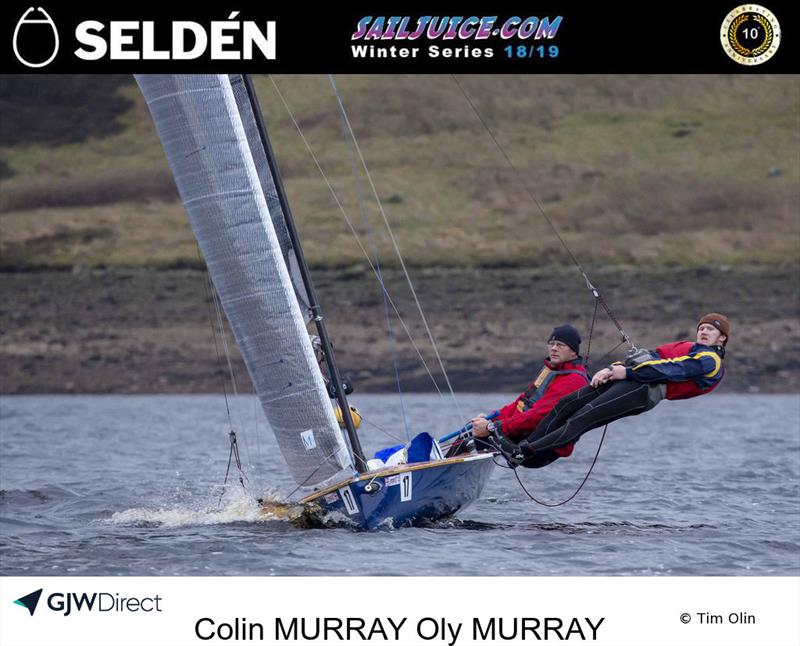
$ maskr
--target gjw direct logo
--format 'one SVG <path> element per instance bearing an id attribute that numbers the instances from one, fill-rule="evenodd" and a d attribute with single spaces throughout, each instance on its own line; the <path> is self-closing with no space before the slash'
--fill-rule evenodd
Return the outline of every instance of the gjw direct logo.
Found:
<path id="1" fill-rule="evenodd" d="M 29 612 L 31 616 L 33 616 L 42 593 L 44 589 L 39 589 L 14 601 L 15 604 L 25 607 Z"/>
<path id="2" fill-rule="evenodd" d="M 159 595 L 147 597 L 125 597 L 117 593 L 103 592 L 84 593 L 68 592 L 53 592 L 46 597 L 46 605 L 49 610 L 61 613 L 66 617 L 74 612 L 163 612 L 161 604 L 163 598 Z M 38 605 L 44 589 L 39 589 L 12 602 L 23 607 L 33 616 Z"/>
<path id="3" fill-rule="evenodd" d="M 239 20 L 239 11 L 233 11 L 223 20 L 214 20 L 204 23 L 192 20 L 159 21 L 115 20 L 84 20 L 77 25 L 69 45 L 72 55 L 83 61 L 167 61 L 171 60 L 186 61 L 201 59 L 216 61 L 233 61 L 252 60 L 258 57 L 274 61 L 276 57 L 276 21 Z M 61 44 L 59 30 L 50 14 L 43 7 L 30 7 L 22 14 L 14 30 L 12 47 L 17 60 L 28 68 L 42 68 L 56 60 Z"/>

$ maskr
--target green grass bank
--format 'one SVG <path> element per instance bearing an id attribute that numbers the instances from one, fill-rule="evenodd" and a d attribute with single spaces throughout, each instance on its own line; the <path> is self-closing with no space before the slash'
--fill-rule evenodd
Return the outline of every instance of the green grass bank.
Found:
<path id="1" fill-rule="evenodd" d="M 797 262 L 800 229 L 797 206 L 800 183 L 800 83 L 797 76 L 464 76 L 459 79 L 531 190 L 575 253 L 586 263 L 650 266 Z M 7 269 L 88 267 L 197 266 L 200 260 L 146 106 L 130 77 L 27 77 L 2 78 L 0 146 L 0 267 Z M 337 79 L 343 100 L 406 261 L 413 266 L 541 266 L 566 262 L 562 247 L 449 76 L 354 76 Z M 255 79 L 308 259 L 314 267 L 341 267 L 363 262 L 361 252 L 267 76 Z M 369 222 L 385 265 L 397 264 L 363 172 L 354 173 L 330 86 L 324 76 L 274 77 L 365 245 Z M 359 204 L 357 185 L 367 199 Z"/>

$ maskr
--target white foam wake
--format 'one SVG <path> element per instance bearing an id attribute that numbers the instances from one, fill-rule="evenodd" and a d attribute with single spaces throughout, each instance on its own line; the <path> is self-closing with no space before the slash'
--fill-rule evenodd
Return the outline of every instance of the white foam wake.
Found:
<path id="1" fill-rule="evenodd" d="M 236 493 L 230 492 L 223 498 L 220 506 L 208 505 L 194 507 L 179 505 L 154 508 L 139 507 L 113 513 L 110 519 L 111 524 L 120 525 L 173 527 L 225 524 L 241 522 L 255 523 L 279 520 L 289 521 L 298 516 L 302 508 L 285 502 L 272 493 L 264 494 L 260 503 L 240 490 Z"/>

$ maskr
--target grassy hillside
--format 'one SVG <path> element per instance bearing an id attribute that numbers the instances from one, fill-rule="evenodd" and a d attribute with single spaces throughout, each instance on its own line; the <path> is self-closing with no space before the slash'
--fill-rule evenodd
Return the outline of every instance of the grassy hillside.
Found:
<path id="1" fill-rule="evenodd" d="M 797 263 L 800 246 L 800 221 L 797 210 L 800 176 L 800 83 L 797 76 L 532 76 L 460 77 L 461 81 L 535 195 L 577 255 L 586 263 L 659 264 Z M 0 265 L 5 268 L 93 266 L 181 266 L 198 264 L 197 251 L 146 107 L 134 83 L 125 77 L 0 77 Z M 564 262 L 562 249 L 449 76 L 356 76 L 337 79 L 346 107 L 405 258 L 411 265 L 542 265 Z M 361 253 L 267 77 L 257 77 L 256 83 L 309 261 L 318 267 L 362 263 Z M 365 235 L 353 173 L 331 89 L 325 76 L 275 77 L 356 228 Z M 386 265 L 394 261 L 373 199 L 366 207 Z M 361 190 L 369 191 L 362 173 Z"/>

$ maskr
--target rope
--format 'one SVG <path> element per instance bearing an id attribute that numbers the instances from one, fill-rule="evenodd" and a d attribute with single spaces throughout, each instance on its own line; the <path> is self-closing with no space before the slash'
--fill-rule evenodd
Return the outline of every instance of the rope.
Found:
<path id="1" fill-rule="evenodd" d="M 221 502 L 224 491 L 224 487 L 227 483 L 229 475 L 232 457 L 235 455 L 238 471 L 239 469 L 239 481 L 246 492 L 247 489 L 245 485 L 246 476 L 242 470 L 237 441 L 232 419 L 225 381 L 221 374 L 220 377 L 221 387 L 223 392 L 229 428 L 229 436 L 231 446 L 223 485 L 223 489 L 218 502 L 218 507 Z M 206 292 L 206 301 L 208 304 L 209 321 L 212 333 L 212 337 L 218 362 L 221 363 L 222 361 L 217 340 L 217 332 L 214 325 L 211 302 L 216 302 L 215 293 L 211 284 L 207 271 L 204 285 Z M 199 247 L 196 246 L 199 260 L 203 260 Z"/>
<path id="2" fill-rule="evenodd" d="M 378 273 L 369 254 L 364 247 L 338 196 L 330 182 L 313 150 L 307 140 L 286 101 L 272 77 L 269 77 L 276 92 L 288 113 L 293 124 L 329 190 L 338 208 L 364 256 L 370 268 L 377 277 Z M 396 315 L 434 386 L 440 396 L 444 396 L 402 316 L 393 300 L 383 284 L 381 284 L 381 288 Z"/>
<path id="3" fill-rule="evenodd" d="M 600 442 L 592 462 L 586 474 L 574 492 L 568 497 L 560 502 L 554 503 L 543 501 L 537 498 L 530 493 L 523 483 L 517 471 L 517 467 L 505 466 L 513 470 L 518 483 L 529 499 L 545 507 L 557 507 L 566 504 L 576 497 L 583 487 L 591 474 L 598 459 L 608 426 L 607 423 L 603 431 Z M 585 363 L 588 368 L 591 349 L 591 345 L 599 301 L 595 300 L 595 305 L 591 322 L 590 323 L 585 359 Z M 612 351 L 624 343 L 622 340 Z M 501 449 L 500 453 L 507 457 Z M 495 464 L 501 466 L 495 459 Z"/>
<path id="4" fill-rule="evenodd" d="M 387 299 L 385 293 L 385 288 L 377 245 L 366 208 L 354 155 L 352 141 L 348 135 L 345 111 L 333 75 L 329 73 L 328 77 L 336 97 L 341 119 L 343 137 L 346 143 L 354 177 L 359 207 L 363 217 L 364 223 L 374 254 L 378 280 L 381 287 L 381 294 L 383 303 L 384 315 L 387 327 L 387 334 L 391 343 L 391 355 L 392 363 L 403 422 L 407 439 L 410 440 L 410 433 L 401 384 L 397 358 L 397 340 L 393 331 Z"/>
<path id="5" fill-rule="evenodd" d="M 564 505 L 574 499 L 582 489 L 591 474 L 598 459 L 603 442 L 607 432 L 608 424 L 605 425 L 600 442 L 593 460 L 586 474 L 581 482 L 574 492 L 568 497 L 560 502 L 554 503 L 541 500 L 532 495 L 523 484 L 515 468 L 514 473 L 521 488 L 530 499 L 540 505 L 547 507 L 556 507 Z"/>
<path id="6" fill-rule="evenodd" d="M 341 109 L 341 113 L 349 131 L 374 197 L 405 277 L 430 341 L 451 396 L 459 420 L 465 417 L 461 411 L 438 348 L 418 297 L 387 216 L 357 139 L 343 105 L 337 89 L 334 83 L 333 87 Z"/>
<path id="7" fill-rule="evenodd" d="M 606 423 L 594 457 L 590 466 L 584 477 L 574 492 L 568 498 L 556 503 L 552 503 L 540 500 L 531 494 L 524 485 L 518 473 L 516 467 L 505 467 L 513 470 L 518 483 L 529 499 L 545 507 L 556 507 L 564 505 L 574 499 L 583 488 L 594 468 L 599 456 L 608 427 Z M 596 319 L 598 303 L 596 299 L 592 319 L 590 324 L 585 361 L 588 368 L 591 349 L 591 343 Z M 601 361 L 616 350 L 616 349 L 625 342 L 624 340 L 619 343 L 610 351 L 601 357 Z M 500 451 L 506 458 L 506 453 Z"/>
<path id="8" fill-rule="evenodd" d="M 519 485 L 530 500 L 542 506 L 549 507 L 556 507 L 564 505 L 574 499 L 582 489 L 592 472 L 599 457 L 600 451 L 607 432 L 608 424 L 606 424 L 603 431 L 596 453 L 590 466 L 584 477 L 574 492 L 570 496 L 563 500 L 555 503 L 544 501 L 539 499 L 530 493 L 523 483 L 518 473 L 518 467 L 506 467 L 512 469 Z M 507 458 L 507 456 L 502 450 L 498 449 L 503 456 Z"/>
<path id="9" fill-rule="evenodd" d="M 466 100 L 497 148 L 516 175 L 521 186 L 533 203 L 537 206 L 539 211 L 567 253 L 573 263 L 583 278 L 588 288 L 596 300 L 603 308 L 622 336 L 624 341 L 628 343 L 633 351 L 637 348 L 596 287 L 593 285 L 584 269 L 563 238 L 560 233 L 546 213 L 539 200 L 528 187 L 522 175 L 499 142 L 493 133 L 464 88 L 455 75 L 450 75 L 464 96 Z"/>
<path id="10" fill-rule="evenodd" d="M 500 467 L 513 470 L 519 485 L 531 500 L 543 506 L 550 507 L 555 507 L 563 505 L 575 498 L 583 487 L 591 474 L 598 459 L 608 426 L 606 423 L 595 455 L 589 469 L 574 493 L 564 500 L 557 503 L 551 503 L 540 500 L 531 494 L 524 485 L 521 480 L 516 467 L 500 464 L 497 460 L 493 458 L 494 463 Z M 596 299 L 592 318 L 590 323 L 585 360 L 587 367 L 589 362 L 594 328 L 596 321 L 598 302 Z M 609 352 L 601 358 L 601 360 L 610 354 L 626 341 L 623 340 Z M 469 434 L 466 432 L 455 437 L 453 443 L 460 440 Z M 497 447 L 501 454 L 507 457 L 505 453 Z"/>
<path id="11" fill-rule="evenodd" d="M 245 484 L 246 476 L 242 468 L 238 447 L 237 437 L 233 425 L 229 402 L 224 378 L 220 375 L 221 384 L 224 396 L 229 427 L 230 450 L 224 479 L 219 499 L 217 505 L 219 507 L 225 492 L 225 487 L 228 481 L 233 457 L 235 459 L 239 475 L 238 479 L 243 489 L 247 492 L 247 488 Z M 209 309 L 209 320 L 211 327 L 214 344 L 218 362 L 222 362 L 217 341 L 217 330 L 214 326 L 211 303 L 212 301 L 217 304 L 216 294 L 211 284 L 208 274 L 206 274 L 206 281 L 204 281 Z M 228 356 L 228 365 L 233 379 L 232 367 Z M 235 380 L 233 380 L 234 390 L 235 390 Z M 224 345 L 227 353 L 227 344 Z M 198 249 L 198 255 L 200 255 L 199 247 Z"/>
<path id="12" fill-rule="evenodd" d="M 235 458 L 236 463 L 239 474 L 239 482 L 246 493 L 248 491 L 244 481 L 246 477 L 243 471 L 240 458 L 236 436 L 235 432 L 232 429 L 229 434 L 230 440 L 230 448 L 228 461 L 225 476 L 217 506 L 220 507 L 222 499 L 224 495 L 229 475 L 232 459 Z"/>

